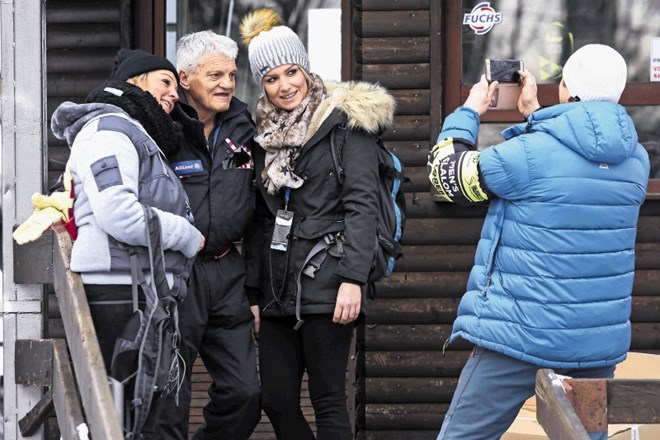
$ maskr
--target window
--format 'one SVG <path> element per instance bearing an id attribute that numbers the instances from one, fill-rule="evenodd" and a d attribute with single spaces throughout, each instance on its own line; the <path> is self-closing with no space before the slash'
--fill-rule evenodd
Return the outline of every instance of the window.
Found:
<path id="1" fill-rule="evenodd" d="M 340 8 L 340 0 L 300 0 L 296 1 L 276 0 L 269 1 L 259 0 L 167 0 L 166 55 L 171 61 L 175 62 L 176 40 L 187 33 L 210 29 L 220 34 L 229 36 L 239 44 L 239 54 L 237 62 L 238 72 L 236 85 L 235 96 L 248 104 L 252 110 L 261 91 L 260 86 L 255 83 L 250 72 L 247 49 L 241 42 L 239 30 L 240 22 L 246 13 L 260 7 L 268 7 L 278 10 L 284 19 L 286 25 L 292 28 L 300 37 L 303 43 L 307 45 L 308 26 L 308 11 L 312 9 Z M 314 70 L 313 53 L 310 53 L 310 59 Z"/>
<path id="2" fill-rule="evenodd" d="M 589 43 L 599 43 L 611 45 L 623 55 L 628 65 L 628 84 L 621 99 L 621 104 L 627 107 L 638 129 L 640 144 L 657 145 L 660 139 L 660 82 L 650 82 L 650 61 L 652 40 L 660 36 L 654 17 L 660 17 L 660 3 L 652 0 L 598 0 L 588 2 L 577 0 L 546 0 L 542 2 L 519 0 L 506 0 L 486 2 L 475 0 L 449 0 L 445 11 L 444 24 L 446 29 L 445 52 L 445 94 L 442 112 L 449 113 L 464 101 L 472 84 L 478 80 L 482 72 L 485 58 L 517 58 L 523 60 L 527 69 L 535 75 L 539 84 L 539 100 L 543 106 L 558 103 L 557 86 L 561 77 L 562 66 L 573 51 Z M 482 120 L 494 122 L 518 122 L 521 117 L 517 111 L 489 111 Z M 475 7 L 491 17 L 469 21 L 474 27 L 462 23 L 466 15 L 470 16 Z"/>

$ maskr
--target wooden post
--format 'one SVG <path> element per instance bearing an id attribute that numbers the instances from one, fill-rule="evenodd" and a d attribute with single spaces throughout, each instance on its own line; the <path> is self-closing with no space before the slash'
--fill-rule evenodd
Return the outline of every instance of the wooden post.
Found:
<path id="1" fill-rule="evenodd" d="M 58 233 L 54 259 L 54 285 L 60 308 L 68 345 L 75 368 L 75 372 L 81 398 L 92 438 L 101 439 L 123 439 L 122 429 L 116 414 L 104 363 L 93 324 L 83 285 L 79 275 L 71 272 L 69 265 L 72 243 L 67 233 Z"/>
<path id="2" fill-rule="evenodd" d="M 551 440 L 589 440 L 589 436 L 583 425 L 575 412 L 571 403 L 568 399 L 560 378 L 551 369 L 540 369 L 537 374 L 536 379 L 537 419 Z"/>

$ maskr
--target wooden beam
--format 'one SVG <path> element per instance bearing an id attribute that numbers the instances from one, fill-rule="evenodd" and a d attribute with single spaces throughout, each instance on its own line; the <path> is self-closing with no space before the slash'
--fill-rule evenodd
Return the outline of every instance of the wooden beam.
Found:
<path id="1" fill-rule="evenodd" d="M 17 382 L 27 386 L 42 387 L 47 387 L 48 390 L 41 399 L 19 422 L 19 428 L 23 437 L 32 436 L 44 422 L 54 409 L 57 416 L 59 428 L 63 438 L 70 439 L 80 439 L 85 438 L 86 429 L 85 420 L 65 341 L 61 339 L 43 339 L 38 340 L 16 340 L 16 360 Z"/>
<path id="2" fill-rule="evenodd" d="M 568 398 L 587 432 L 607 432 L 608 426 L 607 381 L 604 379 L 567 379 L 563 383 Z"/>
<path id="3" fill-rule="evenodd" d="M 537 373 L 536 382 L 537 419 L 551 440 L 588 440 L 590 438 L 568 399 L 560 378 L 551 369 L 541 369 Z"/>
<path id="4" fill-rule="evenodd" d="M 405 37 L 428 36 L 430 27 L 430 18 L 428 10 L 386 11 L 361 12 L 361 27 L 356 30 L 357 37 L 367 38 L 378 37 Z"/>
<path id="5" fill-rule="evenodd" d="M 660 424 L 660 384 L 660 380 L 622 379 L 607 380 L 608 422 L 612 424 Z"/>
<path id="6" fill-rule="evenodd" d="M 46 284 L 51 282 L 53 257 L 52 253 L 53 239 L 51 232 L 47 232 L 34 241 L 19 245 L 12 239 L 14 256 L 13 261 L 14 284 Z"/>
<path id="7" fill-rule="evenodd" d="M 33 435 L 51 413 L 54 407 L 52 389 L 49 389 L 35 406 L 23 417 L 18 422 L 19 429 L 23 437 L 28 437 Z"/>
<path id="8" fill-rule="evenodd" d="M 68 234 L 58 233 L 56 239 L 54 262 L 54 284 L 66 333 L 67 341 L 75 369 L 75 373 L 90 432 L 92 438 L 105 439 L 123 439 L 123 431 L 116 414 L 103 359 L 101 353 L 82 282 L 79 275 L 70 271 L 70 257 L 72 244 Z"/>

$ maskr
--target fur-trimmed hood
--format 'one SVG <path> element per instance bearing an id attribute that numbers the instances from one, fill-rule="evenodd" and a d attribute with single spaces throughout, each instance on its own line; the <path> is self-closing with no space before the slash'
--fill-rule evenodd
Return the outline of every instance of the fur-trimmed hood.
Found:
<path id="1" fill-rule="evenodd" d="M 347 115 L 349 128 L 358 128 L 370 133 L 379 134 L 392 126 L 396 104 L 394 97 L 382 86 L 366 82 L 333 82 L 327 81 L 325 85 L 328 95 L 319 106 L 311 120 L 307 136 L 308 140 L 319 129 L 325 119 L 331 114 L 334 109 L 338 109 Z"/>

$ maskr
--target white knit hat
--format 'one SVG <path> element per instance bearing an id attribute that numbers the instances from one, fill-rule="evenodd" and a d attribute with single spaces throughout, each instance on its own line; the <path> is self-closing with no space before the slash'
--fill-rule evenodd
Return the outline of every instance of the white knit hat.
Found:
<path id="1" fill-rule="evenodd" d="M 598 44 L 590 44 L 584 46 L 572 54 L 566 62 L 563 69 L 563 80 L 568 89 L 569 95 L 582 101 L 609 101 L 617 103 L 626 85 L 627 73 L 626 62 L 618 52 L 609 46 Z"/>
<path id="2" fill-rule="evenodd" d="M 275 11 L 268 9 L 259 9 L 243 18 L 241 25 L 241 33 L 244 42 L 248 47 L 248 54 L 251 71 L 256 82 L 260 84 L 265 74 L 272 69 L 285 64 L 297 64 L 309 72 L 309 58 L 306 50 L 302 42 L 295 32 L 286 26 L 282 25 L 282 21 Z"/>

